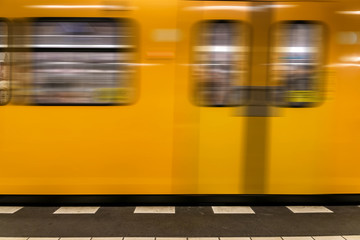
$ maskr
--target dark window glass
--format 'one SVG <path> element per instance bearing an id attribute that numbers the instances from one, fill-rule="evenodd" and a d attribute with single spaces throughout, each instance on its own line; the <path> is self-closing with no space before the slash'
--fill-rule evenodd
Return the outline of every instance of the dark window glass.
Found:
<path id="1" fill-rule="evenodd" d="M 30 25 L 26 34 L 22 36 L 21 47 L 32 48 L 31 65 L 32 77 L 27 93 L 31 103 L 43 105 L 84 105 L 124 104 L 130 103 L 133 97 L 134 61 L 134 36 L 132 24 L 126 21 L 117 21 L 110 19 L 50 19 L 46 18 L 37 20 Z"/>
<path id="2" fill-rule="evenodd" d="M 196 103 L 201 106 L 233 106 L 243 104 L 245 97 L 245 87 L 247 80 L 248 48 L 248 44 L 247 40 L 248 34 L 243 23 L 232 21 L 218 20 L 216 21 L 206 21 L 199 24 L 197 30 L 197 36 L 193 50 L 194 58 L 192 71 L 195 85 L 194 90 Z"/>
<path id="3" fill-rule="evenodd" d="M 8 103 L 10 99 L 10 56 L 8 50 L 8 25 L 4 22 L 0 22 L 0 105 L 4 105 Z"/>
<path id="4" fill-rule="evenodd" d="M 321 100 L 323 56 L 324 34 L 324 30 L 323 25 L 317 23 L 307 22 L 285 22 L 277 25 L 275 29 L 274 38 L 274 44 L 272 52 L 272 62 L 271 81 L 273 101 L 275 105 L 289 107 L 310 107 Z"/>

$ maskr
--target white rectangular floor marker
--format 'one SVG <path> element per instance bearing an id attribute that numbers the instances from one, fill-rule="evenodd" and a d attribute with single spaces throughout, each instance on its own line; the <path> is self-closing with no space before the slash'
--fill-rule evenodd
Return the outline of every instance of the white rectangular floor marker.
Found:
<path id="1" fill-rule="evenodd" d="M 100 207 L 60 207 L 59 209 L 54 212 L 54 214 L 95 214 Z M 77 240 L 75 239 L 68 239 L 71 240 Z"/>
<path id="2" fill-rule="evenodd" d="M 332 213 L 334 212 L 330 210 L 325 207 L 321 206 L 288 206 L 286 207 L 294 213 Z"/>
<path id="3" fill-rule="evenodd" d="M 312 237 L 316 240 L 345 240 L 343 237 L 339 236 L 314 236 Z"/>
<path id="4" fill-rule="evenodd" d="M 136 208 L 134 212 L 135 213 L 137 214 L 140 213 L 144 214 L 142 213 L 163 214 L 175 214 L 175 207 L 171 206 L 165 206 L 161 207 L 136 207 Z"/>
<path id="5" fill-rule="evenodd" d="M 24 207 L 7 206 L 0 206 L 0 214 L 12 214 L 18 211 Z"/>
<path id="6" fill-rule="evenodd" d="M 242 206 L 214 206 L 212 207 L 214 214 L 255 214 L 255 212 L 250 208 L 252 207 Z"/>

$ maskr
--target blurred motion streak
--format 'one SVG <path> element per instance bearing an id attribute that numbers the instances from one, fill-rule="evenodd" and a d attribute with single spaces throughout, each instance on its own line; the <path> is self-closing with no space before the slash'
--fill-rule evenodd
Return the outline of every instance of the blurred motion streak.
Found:
<path id="1" fill-rule="evenodd" d="M 359 155 L 360 137 L 360 100 L 360 18 L 360 1 L 348 0 L 318 1 L 271 1 L 111 0 L 17 0 L 0 0 L 0 153 L 1 159 L 0 194 L 299 194 L 360 193 Z"/>

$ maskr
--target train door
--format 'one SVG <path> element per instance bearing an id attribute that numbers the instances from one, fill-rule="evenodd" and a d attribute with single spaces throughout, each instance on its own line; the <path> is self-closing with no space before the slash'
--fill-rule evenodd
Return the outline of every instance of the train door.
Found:
<path id="1" fill-rule="evenodd" d="M 327 2 L 287 2 L 274 9 L 273 20 L 273 25 L 270 32 L 271 36 L 269 62 L 270 66 L 268 78 L 269 102 L 275 111 L 273 115 L 269 120 L 268 145 L 267 193 L 276 194 L 303 194 L 332 193 L 331 168 L 334 162 L 335 151 L 333 125 L 334 127 L 334 102 L 329 96 L 332 82 L 328 79 L 328 66 L 332 60 L 331 50 L 333 36 L 329 35 L 332 31 L 334 15 L 334 4 Z"/>
<path id="2" fill-rule="evenodd" d="M 360 31 L 359 24 L 360 18 L 359 13 L 360 5 L 360 1 L 345 0 L 347 1 L 338 1 L 333 11 L 335 16 L 333 22 L 334 33 L 332 36 L 334 40 L 333 44 L 336 50 L 329 67 L 336 77 L 334 86 L 336 90 L 332 95 L 333 102 L 336 114 L 333 118 L 335 123 L 332 129 L 333 134 L 334 148 L 336 152 L 333 157 L 335 160 L 332 165 L 330 170 L 332 178 L 331 183 L 332 187 L 331 192 L 336 193 L 360 193 L 359 176 L 359 170 L 360 164 L 358 160 L 360 139 L 359 122 L 359 100 L 360 82 L 358 81 L 360 73 L 359 62 Z"/>
<path id="3" fill-rule="evenodd" d="M 239 113 L 241 106 L 245 105 L 248 97 L 249 77 L 249 55 L 251 31 L 249 24 L 248 2 L 225 2 L 179 1 L 178 26 L 183 34 L 181 42 L 177 47 L 178 63 L 176 74 L 175 99 L 175 151 L 174 174 L 176 182 L 175 192 L 189 193 L 212 194 L 242 193 L 244 145 L 243 139 L 245 119 Z"/>
<path id="4" fill-rule="evenodd" d="M 285 2 L 280 3 L 269 1 L 255 2 L 221 1 L 180 1 L 179 12 L 179 28 L 185 32 L 182 44 L 178 46 L 179 64 L 177 71 L 175 110 L 176 128 L 175 134 L 180 140 L 174 149 L 188 149 L 185 154 L 179 150 L 175 157 L 175 163 L 178 179 L 186 179 L 179 171 L 186 172 L 197 185 L 197 190 L 188 188 L 189 192 L 209 194 L 234 193 L 252 194 L 275 193 L 316 193 L 330 191 L 328 169 L 332 160 L 332 137 L 331 132 L 333 108 L 332 101 L 327 98 L 329 83 L 326 78 L 326 63 L 330 57 L 328 53 L 331 46 L 327 43 L 329 28 L 326 23 L 332 23 L 333 7 L 332 3 L 316 2 Z"/>

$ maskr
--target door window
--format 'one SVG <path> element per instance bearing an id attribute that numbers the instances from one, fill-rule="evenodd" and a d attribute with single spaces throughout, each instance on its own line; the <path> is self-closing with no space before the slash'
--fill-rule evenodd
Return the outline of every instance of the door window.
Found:
<path id="1" fill-rule="evenodd" d="M 243 104 L 245 97 L 245 88 L 248 77 L 248 41 L 247 37 L 249 36 L 245 24 L 236 21 L 222 20 L 212 20 L 199 23 L 196 29 L 196 38 L 193 47 L 193 64 L 192 71 L 194 82 L 194 96 L 196 104 L 202 106 L 233 106 Z"/>

